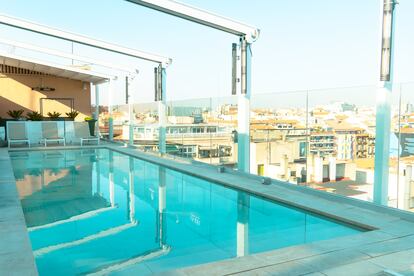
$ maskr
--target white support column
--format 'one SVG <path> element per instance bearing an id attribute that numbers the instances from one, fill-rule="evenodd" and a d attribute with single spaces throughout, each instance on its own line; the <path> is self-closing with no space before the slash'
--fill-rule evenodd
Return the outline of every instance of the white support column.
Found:
<path id="1" fill-rule="evenodd" d="M 284 154 L 283 156 L 282 165 L 283 163 L 283 168 L 284 180 L 289 181 L 290 177 L 289 168 L 289 159 L 287 154 Z"/>
<path id="2" fill-rule="evenodd" d="M 110 78 L 108 85 L 108 113 L 109 117 L 108 119 L 109 137 L 108 137 L 110 141 L 113 141 L 113 123 L 112 102 L 113 86 L 113 82 Z"/>
<path id="3" fill-rule="evenodd" d="M 249 195 L 243 192 L 238 193 L 237 216 L 237 246 L 236 253 L 237 257 L 241 257 L 249 255 L 249 215 L 250 199 Z"/>
<path id="4" fill-rule="evenodd" d="M 167 116 L 166 111 L 167 113 L 166 96 L 166 69 L 160 64 L 156 72 L 157 72 L 156 77 L 157 75 L 156 83 L 158 84 L 156 88 L 156 101 L 158 101 L 158 113 L 159 121 L 158 125 L 159 129 L 159 151 L 162 155 L 166 153 L 166 132 Z"/>
<path id="5" fill-rule="evenodd" d="M 317 183 L 322 183 L 323 181 L 323 158 L 318 155 L 314 155 L 314 160 L 313 164 L 314 172 L 314 181 Z"/>
<path id="6" fill-rule="evenodd" d="M 97 137 L 100 137 L 99 120 L 99 106 L 100 102 L 99 95 L 99 85 L 95 84 L 95 118 L 94 118 L 96 121 L 96 133 Z"/>
<path id="7" fill-rule="evenodd" d="M 391 123 L 391 98 L 393 79 L 393 36 L 395 25 L 395 0 L 384 0 L 383 6 L 382 29 L 382 36 L 380 81 L 377 93 L 376 118 L 375 158 L 374 187 L 374 202 L 383 205 L 388 205 L 388 192 L 389 170 L 389 154 Z"/>
<path id="8" fill-rule="evenodd" d="M 127 75 L 125 78 L 125 85 L 127 102 L 128 106 L 129 120 L 129 146 L 133 146 L 134 144 L 134 120 L 133 103 L 133 99 L 130 93 L 129 92 L 129 79 Z"/>
<path id="9" fill-rule="evenodd" d="M 240 41 L 241 47 L 241 89 L 240 93 L 238 97 L 238 168 L 240 171 L 250 173 L 250 106 L 251 84 L 251 44 L 247 42 L 243 36 Z"/>
<path id="10" fill-rule="evenodd" d="M 408 210 L 409 210 L 411 204 L 412 184 L 413 168 L 412 164 L 408 164 L 405 168 L 405 174 L 402 178 L 402 181 L 400 181 L 400 186 L 398 190 L 398 203 L 397 205 L 399 209 Z M 397 176 L 400 177 L 400 175 Z"/>
<path id="11" fill-rule="evenodd" d="M 329 177 L 330 181 L 336 181 L 336 158 L 332 156 L 330 157 L 329 158 Z"/>

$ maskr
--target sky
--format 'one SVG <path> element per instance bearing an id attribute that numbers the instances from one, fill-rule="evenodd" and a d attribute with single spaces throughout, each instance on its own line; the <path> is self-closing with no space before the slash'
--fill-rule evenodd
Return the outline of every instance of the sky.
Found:
<path id="1" fill-rule="evenodd" d="M 181 0 L 184 2 L 257 27 L 261 30 L 261 37 L 253 44 L 252 75 L 252 96 L 265 93 L 302 90 L 327 90 L 338 87 L 375 86 L 379 78 L 380 20 L 380 5 L 383 0 L 288 0 Z M 167 70 L 167 100 L 231 96 L 231 44 L 239 41 L 237 37 L 121 0 L 76 0 L 66 1 L 44 0 L 31 1 L 23 0 L 0 0 L 1 13 L 129 47 L 170 57 L 174 60 Z M 414 0 L 400 0 L 397 9 L 395 49 L 395 82 L 414 82 L 414 56 L 411 51 L 414 47 L 414 16 Z M 123 64 L 139 69 L 139 75 L 132 81 L 131 88 L 135 102 L 149 102 L 153 100 L 153 69 L 155 64 L 75 44 L 73 53 L 116 63 Z M 6 38 L 70 52 L 72 47 L 71 43 L 0 25 L 0 38 Z M 121 80 L 115 87 L 118 96 L 113 99 L 116 104 L 125 101 Z M 21 55 L 35 55 L 29 52 L 19 51 Z M 68 63 L 68 60 L 59 60 L 60 63 Z M 107 93 L 107 87 L 102 88 L 103 93 Z M 51 57 L 42 57 L 59 62 Z M 105 102 L 107 97 L 101 97 Z"/>

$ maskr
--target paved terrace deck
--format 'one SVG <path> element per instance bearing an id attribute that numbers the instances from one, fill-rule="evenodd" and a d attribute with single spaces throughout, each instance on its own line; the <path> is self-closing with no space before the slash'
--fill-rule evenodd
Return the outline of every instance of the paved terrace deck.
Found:
<path id="1" fill-rule="evenodd" d="M 163 158 L 153 154 L 144 153 L 134 149 L 122 147 L 118 145 L 111 144 L 102 146 L 154 163 L 226 186 L 246 191 L 256 195 L 283 203 L 372 230 L 349 236 L 294 246 L 248 256 L 190 267 L 169 272 L 174 275 L 232 275 L 236 274 L 255 275 L 400 275 L 414 275 L 414 214 L 357 200 L 273 180 L 272 185 L 262 185 L 260 177 L 235 172 L 228 170 L 224 173 L 218 173 L 217 168 L 209 165 L 181 159 Z M 14 251 L 23 253 L 13 255 L 13 250 L 0 248 L 0 272 L 9 270 L 9 262 L 14 262 L 13 270 L 24 269 L 35 272 L 35 268 L 30 249 L 30 243 L 24 230 L 25 226 L 24 221 L 7 150 L 1 149 L 0 154 L 0 171 L 8 173 L 2 173 L 0 180 L 0 195 L 4 194 L 7 189 L 11 190 L 0 203 L 0 232 L 9 233 L 5 236 L 0 235 L 0 245 L 13 243 Z M 7 230 L 7 224 L 14 225 L 19 232 L 15 235 L 9 232 L 15 228 Z M 8 208 L 12 215 L 4 215 L 3 208 Z M 134 273 L 133 266 L 123 272 L 127 273 Z M 3 207 L 3 202 L 10 202 L 11 207 Z M 3 223 L 3 216 L 8 218 L 9 223 Z M 14 236 L 15 240 L 11 241 L 9 236 Z"/>

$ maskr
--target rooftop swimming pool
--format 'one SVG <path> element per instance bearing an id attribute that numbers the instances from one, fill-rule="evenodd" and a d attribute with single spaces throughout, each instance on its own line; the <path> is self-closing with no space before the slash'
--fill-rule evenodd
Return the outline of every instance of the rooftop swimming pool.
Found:
<path id="1" fill-rule="evenodd" d="M 279 248 L 358 233 L 363 230 L 307 212 L 260 198 L 247 193 L 231 189 L 108 149 L 84 149 L 76 150 L 14 151 L 10 154 L 18 189 L 38 270 L 40 275 L 61 275 L 123 273 L 144 275 L 271 250 Z"/>

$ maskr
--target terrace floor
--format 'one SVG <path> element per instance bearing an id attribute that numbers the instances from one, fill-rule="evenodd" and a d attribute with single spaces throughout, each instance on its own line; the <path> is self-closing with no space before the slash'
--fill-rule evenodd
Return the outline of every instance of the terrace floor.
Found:
<path id="1" fill-rule="evenodd" d="M 219 173 L 216 167 L 183 159 L 164 157 L 141 152 L 135 149 L 113 144 L 100 145 L 126 154 L 226 186 L 235 188 L 270 199 L 372 230 L 350 236 L 289 247 L 258 254 L 185 268 L 169 273 L 175 275 L 229 275 L 234 274 L 259 275 L 414 275 L 414 214 L 358 200 L 273 180 L 272 185 L 262 185 L 260 177 L 227 170 L 223 173 Z M 0 235 L 0 274 L 12 271 L 11 275 L 35 275 L 37 274 L 21 206 L 18 197 L 11 165 L 7 149 L 0 149 Z M 138 271 L 132 266 L 118 273 L 122 275 L 135 275 Z M 67 146 L 66 148 L 79 148 Z"/>

